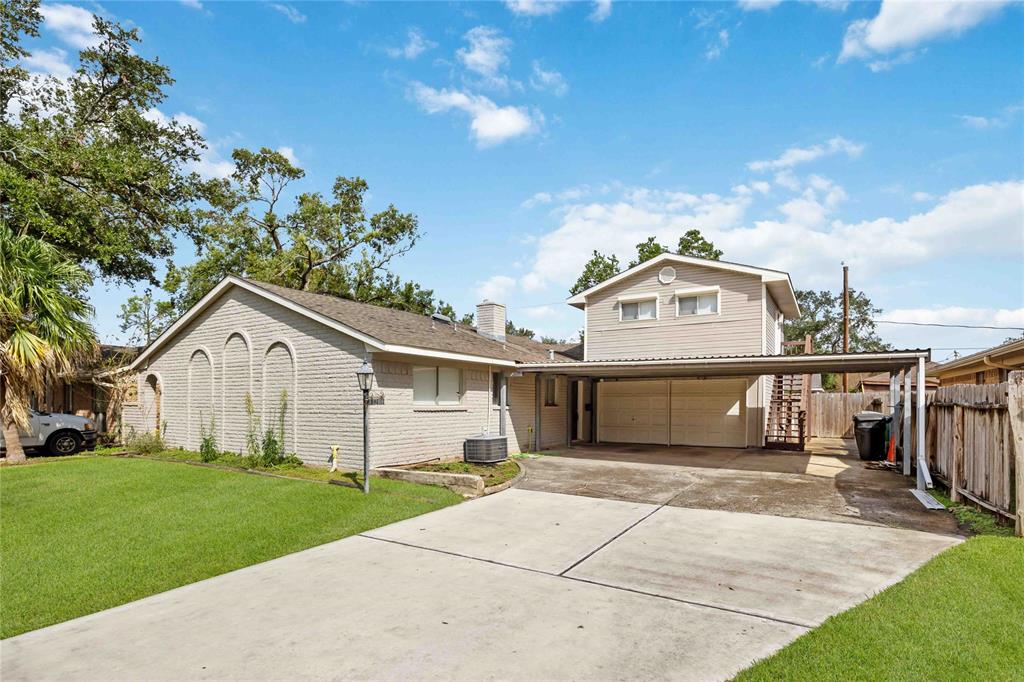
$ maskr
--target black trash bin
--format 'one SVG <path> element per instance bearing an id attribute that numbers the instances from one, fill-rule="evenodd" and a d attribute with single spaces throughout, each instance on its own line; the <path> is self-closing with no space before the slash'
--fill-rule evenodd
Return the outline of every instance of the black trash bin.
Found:
<path id="1" fill-rule="evenodd" d="M 886 458 L 886 439 L 887 427 L 892 418 L 879 412 L 864 411 L 853 415 L 854 432 L 859 454 L 861 460 L 881 460 Z"/>

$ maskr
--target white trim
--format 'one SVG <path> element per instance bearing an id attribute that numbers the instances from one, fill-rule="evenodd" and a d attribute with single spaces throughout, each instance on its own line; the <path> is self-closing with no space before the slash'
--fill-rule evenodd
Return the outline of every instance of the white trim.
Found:
<path id="1" fill-rule="evenodd" d="M 197 441 L 192 441 L 192 416 L 191 412 L 193 393 L 192 389 L 193 375 L 193 361 L 197 353 L 204 355 L 209 363 L 211 376 L 211 385 L 210 404 L 211 416 L 215 415 L 216 405 L 216 365 L 211 351 L 204 345 L 200 345 L 193 350 L 188 359 L 187 392 L 186 414 L 187 428 L 187 441 L 188 447 L 192 447 L 193 443 Z"/>
<path id="2" fill-rule="evenodd" d="M 674 293 L 674 301 L 675 317 L 684 320 L 722 316 L 721 296 L 720 287 L 716 286 L 698 287 L 676 290 Z M 680 301 L 685 298 L 692 298 L 709 295 L 714 293 L 716 297 L 716 302 L 715 311 L 710 313 L 705 313 L 697 312 L 685 315 L 680 313 Z M 763 332 L 763 322 L 762 324 L 762 334 Z"/>
<path id="3" fill-rule="evenodd" d="M 675 268 L 671 266 L 663 266 L 659 271 L 658 276 L 658 280 L 660 284 L 666 285 L 670 284 L 677 279 L 677 273 Z M 666 270 L 671 270 L 671 277 L 662 277 Z"/>
<path id="4" fill-rule="evenodd" d="M 762 282 L 761 289 L 761 300 L 762 322 L 761 326 L 762 344 L 762 354 L 767 355 L 768 353 L 768 343 L 766 330 L 767 312 L 767 297 L 768 293 L 766 284 Z"/>
<path id="5" fill-rule="evenodd" d="M 387 344 L 378 339 L 243 280 L 229 275 L 209 292 L 146 348 L 126 369 L 135 370 L 157 350 L 164 345 L 217 299 L 229 286 L 237 286 L 342 333 L 356 339 L 364 344 L 369 351 L 387 352 L 475 363 L 488 363 L 508 367 L 515 367 L 517 363 L 513 361 L 460 353 L 427 349 L 408 346 Z"/>
<path id="6" fill-rule="evenodd" d="M 219 445 L 226 448 L 226 387 L 228 376 L 226 368 L 227 344 L 237 335 L 246 345 L 248 353 L 248 370 L 249 380 L 246 392 L 252 399 L 253 369 L 253 348 L 251 338 L 245 330 L 233 330 L 228 333 L 222 347 L 221 373 L 222 377 L 221 404 L 221 415 L 220 426 L 221 432 Z"/>
<path id="7" fill-rule="evenodd" d="M 656 294 L 644 294 L 621 297 L 618 302 L 619 323 L 639 323 L 660 320 L 660 310 L 661 304 L 660 295 Z M 639 306 L 637 312 L 638 318 L 623 318 L 623 305 L 628 304 L 637 304 L 653 300 L 655 303 L 655 318 L 644 317 L 644 318 L 639 317 Z"/>
<path id="8" fill-rule="evenodd" d="M 621 303 L 629 303 L 650 300 L 657 300 L 660 295 L 656 292 L 651 292 L 647 293 L 642 293 L 618 296 L 617 301 Z"/>
<path id="9" fill-rule="evenodd" d="M 295 349 L 291 342 L 286 338 L 278 338 L 271 341 L 264 352 L 261 364 L 261 412 L 263 424 L 267 424 L 267 358 L 271 350 L 278 345 L 284 347 L 289 354 L 292 368 L 292 386 L 288 398 L 292 411 L 293 433 L 293 447 L 292 452 L 299 453 L 298 436 L 299 432 L 298 423 L 298 409 L 299 405 L 298 394 L 298 374 L 297 357 Z M 286 433 L 282 448 L 287 443 Z"/>
<path id="10" fill-rule="evenodd" d="M 694 265 L 753 275 L 761 277 L 763 282 L 778 281 L 787 283 L 795 301 L 795 293 L 788 273 L 779 271 L 733 263 L 711 260 L 679 255 L 670 253 L 664 253 L 652 259 L 624 271 L 594 286 L 567 299 L 567 303 L 578 307 L 584 305 L 588 296 L 644 269 L 668 262 Z"/>
<path id="11" fill-rule="evenodd" d="M 690 287 L 676 290 L 672 293 L 676 298 L 707 294 L 713 293 L 720 294 L 721 288 L 717 285 L 712 286 Z"/>
<path id="12" fill-rule="evenodd" d="M 379 348 L 380 352 L 385 352 L 441 359 L 493 365 L 508 367 L 514 367 L 518 366 L 515 361 L 498 359 L 452 352 L 435 350 L 404 346 L 385 344 Z"/>
<path id="13" fill-rule="evenodd" d="M 587 362 L 525 363 L 518 365 L 519 372 L 531 372 L 545 370 L 562 370 L 583 368 L 663 366 L 667 365 L 684 367 L 692 365 L 748 365 L 756 363 L 767 363 L 784 367 L 788 364 L 795 364 L 813 358 L 814 363 L 827 364 L 844 360 L 887 361 L 911 363 L 920 358 L 928 359 L 931 351 L 899 351 L 872 353 L 804 355 L 775 355 L 720 357 L 704 357 L 642 360 L 606 360 Z"/>
<path id="14" fill-rule="evenodd" d="M 162 418 L 165 415 L 163 407 L 165 388 L 161 373 L 156 370 L 148 369 L 143 373 L 138 375 L 137 381 L 141 378 L 141 382 L 138 386 L 138 403 L 141 413 L 144 403 L 142 400 L 142 386 L 147 384 L 147 380 L 149 376 L 155 376 L 157 380 L 157 384 L 159 388 L 159 403 L 157 403 L 155 397 L 153 406 Z M 157 422 L 156 432 L 163 436 L 159 419 Z M 154 415 L 142 415 L 151 419 Z M 151 432 L 148 428 L 145 433 Z"/>

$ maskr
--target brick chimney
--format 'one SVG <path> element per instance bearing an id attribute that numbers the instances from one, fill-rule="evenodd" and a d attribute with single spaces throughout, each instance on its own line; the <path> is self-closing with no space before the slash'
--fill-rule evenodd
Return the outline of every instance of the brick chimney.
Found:
<path id="1" fill-rule="evenodd" d="M 486 337 L 501 341 L 505 341 L 506 319 L 506 311 L 505 306 L 485 299 L 485 300 L 477 305 L 476 312 L 477 332 Z"/>

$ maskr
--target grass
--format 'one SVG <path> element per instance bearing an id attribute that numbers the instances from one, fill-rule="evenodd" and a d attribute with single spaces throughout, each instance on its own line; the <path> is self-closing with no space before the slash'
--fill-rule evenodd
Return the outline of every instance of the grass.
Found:
<path id="1" fill-rule="evenodd" d="M 483 477 L 485 488 L 503 483 L 511 479 L 517 475 L 519 470 L 517 464 L 510 459 L 496 464 L 480 464 L 461 461 L 428 463 L 413 467 L 417 470 L 452 473 L 473 474 Z"/>
<path id="2" fill-rule="evenodd" d="M 143 459 L 100 457 L 75 457 L 43 460 L 21 466 L 0 468 L 0 637 L 4 638 L 87 614 L 456 503 L 462 497 L 443 488 L 375 478 L 369 497 L 352 488 L 323 485 Z"/>
<path id="3" fill-rule="evenodd" d="M 980 680 L 995 681 L 1020 679 L 1024 656 L 1024 628 L 1020 619 L 1024 609 L 1024 541 L 1016 538 L 977 536 L 940 554 L 909 577 L 849 611 L 837 615 L 772 656 L 740 674 L 735 680 L 746 682 L 774 680 Z"/>
<path id="4" fill-rule="evenodd" d="M 955 516 L 961 528 L 972 534 L 994 535 L 1008 537 L 1012 537 L 1014 533 L 1012 522 L 1004 522 L 993 513 L 978 508 L 968 503 L 954 503 L 945 491 L 935 488 L 928 492 L 939 501 Z"/>

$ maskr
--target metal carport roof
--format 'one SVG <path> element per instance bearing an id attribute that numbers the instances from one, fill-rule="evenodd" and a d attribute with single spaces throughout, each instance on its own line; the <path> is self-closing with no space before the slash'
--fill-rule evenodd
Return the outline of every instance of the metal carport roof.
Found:
<path id="1" fill-rule="evenodd" d="M 896 372 L 914 367 L 922 357 L 926 362 L 930 360 L 930 349 L 915 349 L 878 352 L 830 354 L 769 355 L 609 360 L 573 362 L 557 361 L 546 363 L 528 363 L 517 365 L 517 372 L 602 377 L 711 376 L 775 375 L 780 374 L 810 374 L 826 372 Z"/>

